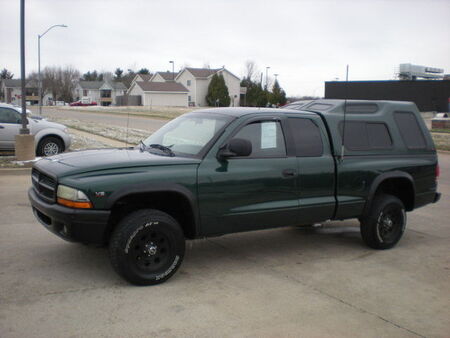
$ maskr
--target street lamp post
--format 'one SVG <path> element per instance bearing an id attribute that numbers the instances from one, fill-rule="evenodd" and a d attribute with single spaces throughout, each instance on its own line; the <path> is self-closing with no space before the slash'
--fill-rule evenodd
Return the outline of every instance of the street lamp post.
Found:
<path id="1" fill-rule="evenodd" d="M 268 90 L 268 69 L 270 69 L 269 65 L 267 68 L 266 66 L 266 90 Z"/>
<path id="2" fill-rule="evenodd" d="M 173 82 L 174 80 L 174 61 L 170 61 L 168 62 L 172 64 L 172 72 Z"/>
<path id="3" fill-rule="evenodd" d="M 63 24 L 58 24 L 50 27 L 42 34 L 38 35 L 38 85 L 39 105 L 39 115 L 42 115 L 42 83 L 40 67 L 40 39 L 48 32 L 52 29 L 56 27 L 61 27 L 65 28 L 68 26 Z"/>

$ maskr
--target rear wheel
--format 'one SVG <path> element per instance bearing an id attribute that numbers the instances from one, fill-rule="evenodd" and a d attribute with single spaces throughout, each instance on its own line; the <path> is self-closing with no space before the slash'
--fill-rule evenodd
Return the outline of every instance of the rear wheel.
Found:
<path id="1" fill-rule="evenodd" d="M 139 285 L 152 285 L 164 282 L 172 276 L 180 266 L 184 256 L 185 248 L 185 244 L 184 235 L 181 228 L 176 220 L 166 213 L 157 210 L 149 209 L 143 209 L 131 213 L 120 221 L 116 229 L 112 234 L 109 247 L 110 258 L 115 271 L 125 279 L 131 283 Z"/>
<path id="2" fill-rule="evenodd" d="M 375 197 L 369 215 L 361 219 L 361 234 L 364 241 L 368 246 L 377 249 L 388 249 L 396 245 L 401 238 L 405 230 L 406 224 L 406 217 L 405 208 L 401 200 L 392 195 L 384 194 L 380 194 Z"/>
<path id="3" fill-rule="evenodd" d="M 39 143 L 37 152 L 39 156 L 50 156 L 55 155 L 62 152 L 64 148 L 63 147 L 63 142 L 58 138 L 51 136 L 50 137 L 46 137 L 42 140 Z"/>

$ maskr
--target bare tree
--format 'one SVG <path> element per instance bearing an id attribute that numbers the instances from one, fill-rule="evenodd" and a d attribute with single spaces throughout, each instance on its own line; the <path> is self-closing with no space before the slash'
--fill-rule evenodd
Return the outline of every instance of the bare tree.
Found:
<path id="1" fill-rule="evenodd" d="M 247 60 L 245 63 L 245 72 L 244 77 L 251 81 L 258 82 L 258 78 L 259 72 L 258 68 L 254 60 Z"/>
<path id="2" fill-rule="evenodd" d="M 50 67 L 45 67 L 42 72 L 42 91 L 43 95 L 50 94 L 54 100 L 61 100 L 67 102 L 73 101 L 73 94 L 76 84 L 80 77 L 80 72 L 76 69 L 70 66 L 63 67 L 57 67 L 54 66 Z M 29 75 L 28 80 L 35 80 L 37 85 L 38 75 L 35 71 Z"/>

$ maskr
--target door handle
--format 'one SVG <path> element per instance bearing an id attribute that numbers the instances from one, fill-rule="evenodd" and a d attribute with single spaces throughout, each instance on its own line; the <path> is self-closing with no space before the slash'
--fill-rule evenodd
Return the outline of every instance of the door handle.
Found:
<path id="1" fill-rule="evenodd" d="M 283 177 L 292 177 L 296 176 L 296 172 L 298 172 L 294 169 L 284 169 L 282 172 Z"/>

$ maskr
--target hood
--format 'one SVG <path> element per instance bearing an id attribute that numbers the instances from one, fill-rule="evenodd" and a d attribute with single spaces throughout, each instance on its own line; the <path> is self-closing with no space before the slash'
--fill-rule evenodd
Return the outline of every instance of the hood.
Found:
<path id="1" fill-rule="evenodd" d="M 130 168 L 167 165 L 188 164 L 196 164 L 200 163 L 200 159 L 181 157 L 170 157 L 151 154 L 146 151 L 142 152 L 138 149 L 122 148 L 116 148 L 112 149 L 99 149 L 71 152 L 57 155 L 45 158 L 37 162 L 35 166 L 46 172 L 52 173 L 58 176 L 65 176 L 73 174 L 109 169 Z"/>
<path id="2" fill-rule="evenodd" d="M 67 127 L 61 124 L 49 121 L 44 118 L 37 119 L 33 116 L 29 117 L 28 118 L 28 119 L 32 124 L 35 129 L 40 130 L 46 128 L 52 128 L 62 130 L 66 129 Z"/>

